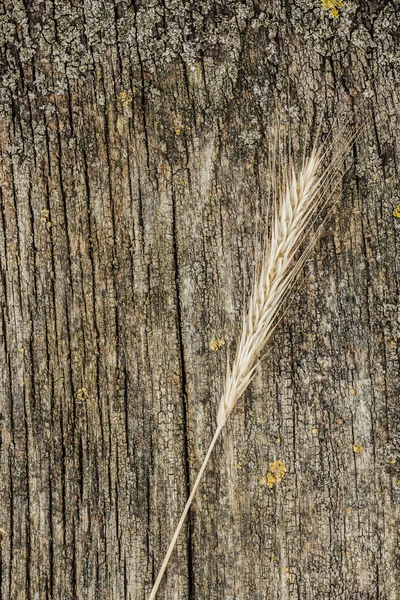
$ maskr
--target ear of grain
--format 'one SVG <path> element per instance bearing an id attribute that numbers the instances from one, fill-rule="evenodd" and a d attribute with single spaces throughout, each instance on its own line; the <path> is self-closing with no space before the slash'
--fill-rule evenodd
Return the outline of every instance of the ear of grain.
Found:
<path id="1" fill-rule="evenodd" d="M 283 186 L 283 193 L 275 192 L 277 199 L 272 229 L 266 244 L 266 250 L 262 259 L 260 276 L 255 280 L 247 314 L 243 316 L 242 331 L 232 368 L 228 361 L 225 388 L 220 403 L 217 418 L 217 428 L 178 524 L 148 600 L 154 599 L 170 557 L 214 446 L 222 430 L 231 411 L 252 380 L 257 364 L 256 362 L 275 325 L 275 319 L 302 263 L 301 256 L 299 260 L 294 259 L 314 217 L 324 203 L 329 169 L 322 175 L 317 175 L 321 165 L 321 152 L 315 148 L 297 176 L 293 168 L 288 170 L 285 165 L 279 164 L 279 174 L 284 174 L 284 181 L 278 182 L 277 190 Z"/>
<path id="2" fill-rule="evenodd" d="M 255 362 L 271 333 L 275 315 L 281 306 L 282 300 L 293 280 L 289 275 L 292 271 L 296 252 L 318 204 L 316 201 L 320 192 L 321 180 L 317 175 L 320 164 L 319 155 L 315 150 L 305 164 L 297 179 L 293 170 L 287 182 L 279 204 L 279 209 L 275 217 L 267 251 L 263 259 L 260 276 L 255 282 L 247 314 L 243 318 L 242 332 L 232 369 L 227 368 L 225 389 L 220 403 L 217 420 L 218 424 L 222 426 L 238 400 L 250 383 L 255 371 Z"/>

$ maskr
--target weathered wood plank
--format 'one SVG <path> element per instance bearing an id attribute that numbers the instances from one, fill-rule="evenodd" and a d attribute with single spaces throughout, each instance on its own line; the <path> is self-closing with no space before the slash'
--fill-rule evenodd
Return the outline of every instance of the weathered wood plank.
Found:
<path id="1" fill-rule="evenodd" d="M 243 283 L 248 287 L 267 204 L 269 133 L 277 103 L 290 118 L 293 140 L 303 146 L 325 110 L 324 130 L 335 136 L 357 111 L 373 115 L 346 160 L 341 201 L 304 272 L 305 281 L 277 329 L 256 379 L 230 420 L 219 443 L 158 596 L 167 599 L 299 599 L 393 600 L 400 595 L 399 524 L 400 481 L 399 268 L 400 221 L 392 212 L 400 201 L 398 154 L 400 115 L 397 76 L 399 65 L 399 6 L 396 0 L 365 2 L 344 0 L 335 19 L 318 0 L 258 2 L 149 2 L 4 0 L 0 16 L 2 47 L 0 203 L 1 335 L 1 498 L 0 502 L 1 596 L 7 599 L 145 599 L 214 430 L 227 353 L 234 350 L 243 304 Z M 288 470 L 281 483 L 265 485 L 271 461 L 283 460 Z"/>

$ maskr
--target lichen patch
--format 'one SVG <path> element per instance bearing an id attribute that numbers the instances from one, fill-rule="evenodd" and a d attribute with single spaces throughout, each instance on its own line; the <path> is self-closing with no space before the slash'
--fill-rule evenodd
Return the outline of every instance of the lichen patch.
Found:
<path id="1" fill-rule="evenodd" d="M 132 92 L 128 91 L 129 92 L 123 91 L 121 91 L 118 96 L 118 97 L 121 102 L 125 107 L 129 105 L 132 101 L 133 100 L 133 96 Z"/>
<path id="2" fill-rule="evenodd" d="M 329 15 L 333 18 L 338 18 L 340 14 L 340 10 L 339 9 L 343 7 L 343 0 L 321 0 L 322 4 L 322 8 L 327 11 L 329 11 Z"/>
<path id="3" fill-rule="evenodd" d="M 225 341 L 224 338 L 218 338 L 220 339 L 214 338 L 210 341 L 209 346 L 211 350 L 216 352 L 217 351 L 223 346 L 225 345 Z"/>
<path id="4" fill-rule="evenodd" d="M 277 460 L 269 463 L 269 472 L 259 480 L 261 485 L 265 485 L 271 489 L 275 484 L 280 483 L 283 479 L 287 471 L 287 468 L 285 464 L 282 460 Z"/>
<path id="5" fill-rule="evenodd" d="M 359 454 L 363 453 L 365 449 L 364 446 L 363 446 L 359 444 L 353 444 L 352 449 L 353 447 L 353 452 Z"/>
<path id="6" fill-rule="evenodd" d="M 77 400 L 81 401 L 85 400 L 88 396 L 88 390 L 84 387 L 80 388 L 79 388 L 77 392 Z"/>

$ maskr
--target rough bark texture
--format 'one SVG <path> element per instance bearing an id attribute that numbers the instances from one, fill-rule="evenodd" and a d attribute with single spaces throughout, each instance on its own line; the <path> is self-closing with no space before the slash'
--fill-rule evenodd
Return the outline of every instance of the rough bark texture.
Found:
<path id="1" fill-rule="evenodd" d="M 362 102 L 372 116 L 347 160 L 339 207 L 304 271 L 305 282 L 273 336 L 268 357 L 224 430 L 159 593 L 159 599 L 390 600 L 400 598 L 400 474 L 399 281 L 400 219 L 392 214 L 399 198 L 400 106 L 396 76 L 399 72 L 399 1 L 344 1 L 336 19 L 316 0 L 221 1 L 4 0 L 0 8 L 2 85 L 0 90 L 1 142 L 0 298 L 1 490 L 0 502 L 1 596 L 4 600 L 145 599 L 214 430 L 228 348 L 234 351 L 243 304 L 243 280 L 251 277 L 256 249 L 255 228 L 260 229 L 267 205 L 266 174 L 270 127 L 276 104 L 289 105 L 293 139 L 303 143 L 325 108 L 324 128 L 335 135 Z M 266 486 L 271 461 L 283 461 L 288 470 L 281 482 Z"/>

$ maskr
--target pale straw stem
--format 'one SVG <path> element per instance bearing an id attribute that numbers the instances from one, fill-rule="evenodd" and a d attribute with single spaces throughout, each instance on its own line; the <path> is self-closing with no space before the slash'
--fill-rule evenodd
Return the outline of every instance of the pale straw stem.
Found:
<path id="1" fill-rule="evenodd" d="M 181 517 L 169 546 L 165 557 L 156 580 L 148 600 L 154 600 L 159 586 L 173 550 L 191 504 L 207 464 L 211 455 L 213 449 L 222 429 L 222 425 L 218 425 L 203 462 L 183 511 Z"/>

